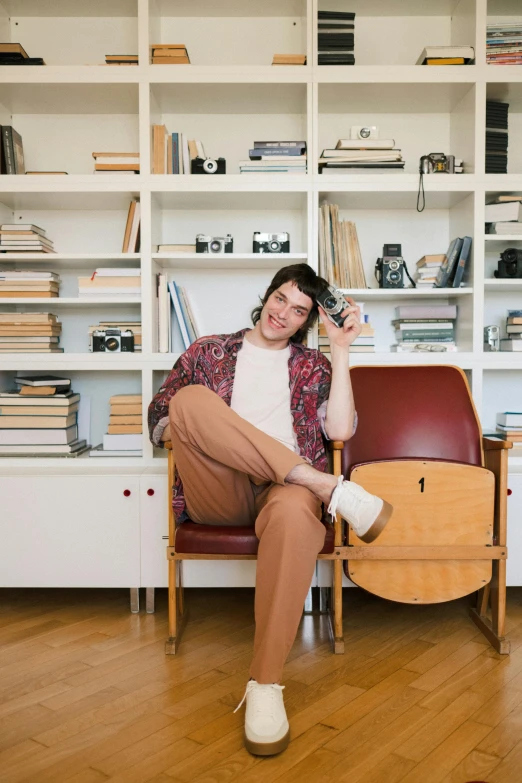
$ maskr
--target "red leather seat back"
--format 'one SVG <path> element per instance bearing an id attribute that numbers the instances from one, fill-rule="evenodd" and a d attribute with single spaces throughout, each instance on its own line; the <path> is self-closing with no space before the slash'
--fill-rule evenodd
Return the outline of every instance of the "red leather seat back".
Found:
<path id="1" fill-rule="evenodd" d="M 407 366 L 358 366 L 351 369 L 350 374 L 359 421 L 355 435 L 346 443 L 343 452 L 343 472 L 346 477 L 356 463 L 407 458 L 424 458 L 455 461 L 482 466 L 481 431 L 465 375 L 460 368 L 453 366 Z"/>

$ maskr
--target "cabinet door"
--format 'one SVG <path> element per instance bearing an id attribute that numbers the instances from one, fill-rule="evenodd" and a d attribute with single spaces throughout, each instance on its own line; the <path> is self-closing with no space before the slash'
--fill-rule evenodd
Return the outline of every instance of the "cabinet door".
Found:
<path id="1" fill-rule="evenodd" d="M 141 586 L 148 587 L 168 587 L 168 571 L 166 555 L 168 540 L 167 475 L 148 475 L 144 474 L 140 480 L 140 527 L 141 549 Z"/>
<path id="2" fill-rule="evenodd" d="M 510 474 L 508 477 L 508 487 L 512 490 L 512 494 L 508 496 L 507 507 L 507 537 L 508 555 L 506 573 L 507 571 L 507 586 L 522 586 L 522 474 Z"/>
<path id="3" fill-rule="evenodd" d="M 121 476 L 62 476 L 24 476 L 0 477 L 0 496 L 2 500 L 0 515 L 0 582 L 1 586 L 28 587 L 135 587 L 139 585 L 139 527 L 138 478 Z"/>

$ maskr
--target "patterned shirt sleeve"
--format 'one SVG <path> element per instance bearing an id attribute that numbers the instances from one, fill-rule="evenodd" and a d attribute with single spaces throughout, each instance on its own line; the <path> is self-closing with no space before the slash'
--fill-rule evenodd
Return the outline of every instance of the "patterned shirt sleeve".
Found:
<path id="1" fill-rule="evenodd" d="M 176 393 L 185 386 L 189 385 L 193 382 L 195 361 L 197 353 L 197 344 L 194 343 L 179 357 L 169 375 L 150 403 L 148 410 L 148 423 L 150 439 L 155 446 L 164 447 L 161 438 L 164 430 L 169 422 L 168 413 L 169 402 Z"/>
<path id="2" fill-rule="evenodd" d="M 325 425 L 329 391 L 330 391 L 331 379 L 331 364 L 323 357 L 321 357 L 325 365 L 325 380 L 321 383 L 320 390 L 320 396 L 319 400 L 320 404 L 317 413 L 321 430 L 324 436 L 328 440 L 330 440 L 326 432 Z M 351 438 L 355 434 L 358 423 L 358 415 L 356 410 L 354 413 L 354 424 Z M 326 393 L 326 399 L 324 396 Z"/>

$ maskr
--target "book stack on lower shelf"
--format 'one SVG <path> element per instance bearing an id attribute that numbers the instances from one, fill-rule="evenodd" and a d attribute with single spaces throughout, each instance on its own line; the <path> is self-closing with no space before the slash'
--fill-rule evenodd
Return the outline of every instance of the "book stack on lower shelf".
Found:
<path id="1" fill-rule="evenodd" d="M 249 161 L 239 161 L 240 173 L 283 173 L 302 174 L 307 172 L 307 149 L 305 141 L 255 141 L 253 148 L 249 150 Z"/>
<path id="2" fill-rule="evenodd" d="M 354 25 L 355 13 L 351 12 L 319 10 L 318 15 L 318 65 L 355 65 L 354 50 Z"/>
<path id="3" fill-rule="evenodd" d="M 475 56 L 474 47 L 467 45 L 459 46 L 429 46 L 425 48 L 417 60 L 416 65 L 423 65 L 434 66 L 441 65 L 458 65 L 473 64 Z"/>
<path id="4" fill-rule="evenodd" d="M 58 346 L 61 333 L 61 323 L 57 320 L 57 316 L 50 313 L 0 313 L 0 353 L 62 353 L 64 349 Z"/>
<path id="5" fill-rule="evenodd" d="M 187 48 L 184 44 L 156 44 L 151 46 L 151 60 L 152 64 L 166 64 L 170 65 L 185 64 L 190 64 L 190 61 Z"/>
<path id="6" fill-rule="evenodd" d="M 46 65 L 42 57 L 30 57 L 20 43 L 8 42 L 0 43 L 0 65 L 14 66 L 21 65 Z"/>
<path id="7" fill-rule="evenodd" d="M 506 321 L 506 338 L 500 340 L 499 351 L 514 351 L 518 352 L 522 351 L 522 310 L 508 310 Z"/>
<path id="8" fill-rule="evenodd" d="M 54 253 L 53 242 L 46 235 L 46 230 L 32 224 L 2 224 L 0 227 L 0 252 L 11 253 L 15 252 L 32 253 Z"/>
<path id="9" fill-rule="evenodd" d="M 101 456 L 121 456 L 138 457 L 142 456 L 143 441 L 142 416 L 142 394 L 119 394 L 110 397 L 110 415 L 108 431 L 103 437 L 103 443 L 90 451 L 90 456 L 94 457 Z"/>
<path id="10" fill-rule="evenodd" d="M 439 271 L 445 259 L 445 254 L 434 254 L 432 255 L 424 255 L 416 264 L 416 287 L 420 289 L 423 288 L 433 288 L 435 285 Z"/>
<path id="11" fill-rule="evenodd" d="M 487 100 L 486 105 L 485 160 L 485 173 L 507 173 L 508 169 L 508 116 L 509 104 L 497 101 Z"/>
<path id="12" fill-rule="evenodd" d="M 94 174 L 140 174 L 140 162 L 139 153 L 135 152 L 93 152 L 92 155 L 95 161 L 94 170 Z"/>
<path id="13" fill-rule="evenodd" d="M 518 412 L 505 412 L 497 413 L 496 422 L 496 428 L 495 437 L 512 442 L 522 449 L 522 411 Z"/>
<path id="14" fill-rule="evenodd" d="M 486 205 L 485 210 L 485 215 L 486 229 L 488 234 L 511 235 L 522 236 L 522 196 L 500 196 L 496 203 Z"/>
<path id="15" fill-rule="evenodd" d="M 60 276 L 53 272 L 22 270 L 0 270 L 0 298 L 50 298 L 59 296 Z"/>
<path id="16" fill-rule="evenodd" d="M 395 319 L 391 322 L 395 328 L 396 344 L 391 346 L 391 350 L 395 352 L 427 352 L 431 351 L 444 352 L 453 352 L 457 350 L 455 339 L 455 332 L 457 313 L 457 305 L 415 305 L 413 306 L 399 306 L 395 308 Z"/>
<path id="17" fill-rule="evenodd" d="M 505 65 L 522 64 L 522 17 L 519 21 L 509 24 L 500 23 L 487 25 L 486 56 L 486 62 L 490 64 Z"/>
<path id="18" fill-rule="evenodd" d="M 322 173 L 324 169 L 348 169 L 357 171 L 360 169 L 364 171 L 375 169 L 404 169 L 405 163 L 400 149 L 395 149 L 395 141 L 391 139 L 375 139 L 339 139 L 335 149 L 324 149 L 319 160 L 319 172 Z"/>
<path id="19" fill-rule="evenodd" d="M 102 300 L 107 299 L 130 298 L 139 301 L 141 296 L 141 270 L 134 268 L 102 268 L 95 269 L 91 277 L 78 277 L 78 291 L 80 299 L 85 296 Z"/>
<path id="20" fill-rule="evenodd" d="M 0 456 L 76 456 L 88 447 L 85 440 L 79 440 L 77 419 L 78 415 L 80 395 L 72 392 L 70 379 L 43 375 L 45 376 L 20 376 L 14 379 L 18 390 L 0 392 Z"/>

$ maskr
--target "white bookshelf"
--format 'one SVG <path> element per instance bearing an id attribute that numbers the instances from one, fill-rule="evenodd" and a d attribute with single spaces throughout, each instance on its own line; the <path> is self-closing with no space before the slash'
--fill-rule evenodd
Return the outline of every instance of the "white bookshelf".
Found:
<path id="1" fill-rule="evenodd" d="M 91 400 L 91 443 L 99 443 L 108 422 L 108 400 L 114 393 L 143 393 L 144 444 L 142 458 L 0 459 L 0 476 L 68 475 L 127 477 L 165 476 L 165 454 L 148 443 L 146 423 L 147 405 L 179 354 L 182 344 L 175 338 L 172 355 L 157 353 L 156 273 L 163 272 L 187 288 L 202 333 L 229 332 L 250 324 L 249 315 L 276 270 L 287 263 L 307 262 L 318 269 L 318 207 L 324 199 L 339 205 L 342 218 L 356 221 L 368 288 L 351 292 L 369 314 L 377 335 L 377 353 L 352 355 L 350 364 L 454 364 L 466 370 L 483 427 L 493 428 L 496 411 L 521 407 L 522 355 L 484 353 L 482 339 L 484 324 L 503 324 L 507 309 L 521 306 L 522 280 L 497 280 L 492 276 L 501 251 L 510 246 L 522 250 L 522 237 L 484 235 L 484 204 L 500 193 L 522 193 L 522 67 L 485 65 L 485 34 L 487 21 L 509 21 L 522 13 L 519 0 L 264 0 L 95 0 L 83 5 L 73 0 L 0 0 L 0 39 L 21 42 L 31 56 L 44 56 L 46 67 L 3 67 L 0 71 L 0 124 L 11 124 L 22 134 L 27 169 L 68 170 L 68 176 L 0 176 L 0 222 L 33 222 L 44 227 L 58 252 L 52 256 L 2 254 L 1 267 L 56 270 L 62 278 L 61 297 L 49 300 L 0 299 L 0 310 L 54 311 L 62 322 L 63 355 L 0 355 L 0 384 L 4 389 L 18 372 L 50 372 L 72 375 L 73 387 Z M 372 270 L 385 242 L 401 242 L 411 275 L 422 254 L 443 252 L 456 234 L 474 237 L 472 262 L 460 290 L 379 290 Z M 391 352 L 394 307 L 415 302 L 458 303 L 458 354 L 399 354 Z M 349 135 L 351 124 L 378 124 L 381 136 L 394 138 L 407 163 L 404 172 L 319 174 L 317 162 L 322 149 Z M 227 159 L 226 176 L 151 175 L 151 129 L 155 122 L 202 140 L 207 153 Z M 246 158 L 255 138 L 306 138 L 309 164 L 307 175 L 239 175 L 238 161 Z M 355 10 L 355 67 L 317 67 L 317 9 Z M 101 266 L 142 268 L 142 300 L 116 298 L 97 301 L 78 297 L 77 280 Z M 113 317 L 142 320 L 143 352 L 114 356 L 88 353 L 87 326 Z M 510 102 L 509 174 L 484 174 L 485 105 L 488 97 Z M 425 176 L 426 209 L 416 212 L 419 157 L 437 150 L 464 158 L 466 174 Z M 421 67 L 414 64 L 424 45 L 474 44 L 477 64 L 463 67 Z M 234 253 L 215 256 L 153 252 L 158 243 L 193 243 L 197 233 L 234 236 Z M 94 176 L 92 151 L 140 151 L 141 175 Z M 284 257 L 252 254 L 252 232 L 289 230 L 292 252 Z M 192 64 L 185 66 L 150 65 L 150 43 L 186 43 Z M 121 245 L 130 199 L 141 199 L 141 252 L 123 255 Z M 273 53 L 308 53 L 305 67 L 271 67 Z M 104 66 L 106 53 L 139 53 L 139 66 Z M 510 471 L 522 470 L 522 458 L 510 457 Z M 204 584 L 203 576 L 195 569 L 192 583 Z"/>

